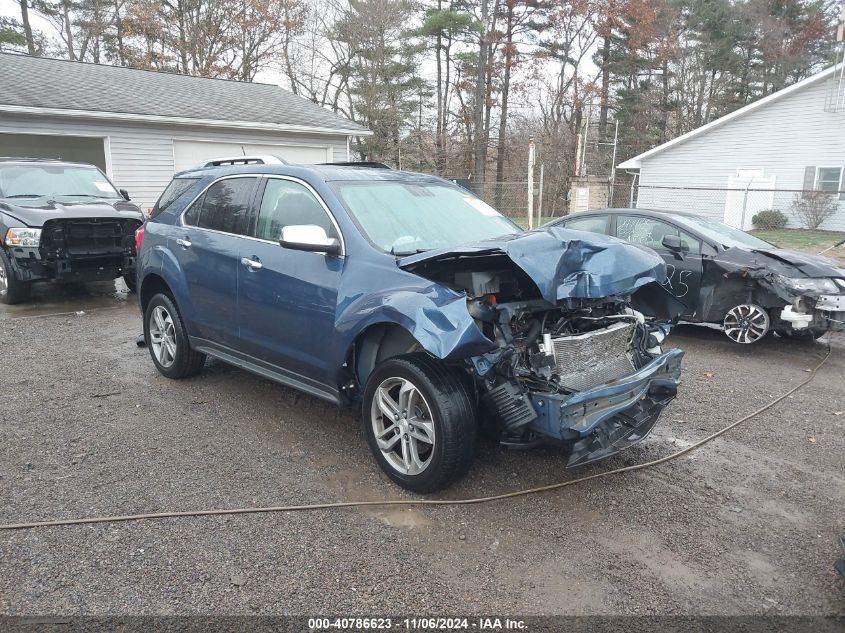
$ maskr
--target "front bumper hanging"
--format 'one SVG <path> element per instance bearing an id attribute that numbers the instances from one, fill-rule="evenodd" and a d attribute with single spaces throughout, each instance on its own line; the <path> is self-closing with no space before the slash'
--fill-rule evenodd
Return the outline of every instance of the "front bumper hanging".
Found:
<path id="1" fill-rule="evenodd" d="M 571 443 L 572 448 L 567 467 L 577 466 L 607 457 L 639 442 L 649 434 L 662 411 L 676 395 L 680 381 L 682 350 L 672 349 L 657 357 L 634 373 L 592 388 L 569 395 L 552 393 L 532 392 L 528 394 L 538 416 L 527 426 L 537 433 Z"/>

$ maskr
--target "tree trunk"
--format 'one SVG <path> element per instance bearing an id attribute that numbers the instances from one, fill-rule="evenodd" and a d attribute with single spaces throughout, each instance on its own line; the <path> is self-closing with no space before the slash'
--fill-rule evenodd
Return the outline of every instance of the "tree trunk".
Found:
<path id="1" fill-rule="evenodd" d="M 604 136 L 608 120 L 609 106 L 610 70 L 610 65 L 609 61 L 611 48 L 611 41 L 610 32 L 603 37 L 602 50 L 601 77 L 600 105 L 599 124 L 600 135 Z"/>
<path id="2" fill-rule="evenodd" d="M 505 50 L 505 63 L 502 86 L 500 115 L 496 163 L 496 179 L 497 185 L 495 206 L 501 209 L 502 197 L 501 183 L 504 179 L 504 166 L 508 110 L 509 88 L 511 68 L 513 61 L 513 3 L 508 1 L 506 20 L 507 18 Z"/>
<path id="3" fill-rule="evenodd" d="M 479 55 L 475 91 L 474 116 L 474 147 L 473 180 L 479 186 L 475 193 L 481 194 L 485 180 L 486 158 L 486 137 L 484 133 L 487 66 L 487 33 L 488 11 L 488 0 L 481 0 L 481 32 L 479 36 Z"/>
<path id="4" fill-rule="evenodd" d="M 75 61 L 76 57 L 74 51 L 73 43 L 72 28 L 68 0 L 64 0 L 62 3 L 64 22 L 64 26 L 69 58 L 71 61 Z"/>
<path id="5" fill-rule="evenodd" d="M 35 55 L 35 48 L 32 30 L 29 18 L 28 9 L 28 4 L 29 0 L 20 0 L 21 14 L 21 19 L 24 30 L 27 47 L 29 55 Z"/>

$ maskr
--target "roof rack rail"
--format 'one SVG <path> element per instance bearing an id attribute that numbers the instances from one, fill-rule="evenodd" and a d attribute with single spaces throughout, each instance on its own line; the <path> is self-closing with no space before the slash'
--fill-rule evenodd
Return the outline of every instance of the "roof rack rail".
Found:
<path id="1" fill-rule="evenodd" d="M 340 166 L 364 168 L 391 169 L 391 167 L 381 162 L 375 161 L 360 161 L 356 162 L 348 161 L 344 161 L 340 162 L 334 162 L 320 163 L 320 165 L 333 166 Z"/>
<path id="2" fill-rule="evenodd" d="M 196 166 L 196 168 L 204 168 L 221 166 L 244 165 L 256 164 L 260 165 L 265 164 L 290 164 L 286 161 L 276 156 L 270 155 L 253 155 L 249 156 L 240 156 L 224 157 L 208 160 Z"/>
<path id="3" fill-rule="evenodd" d="M 0 156 L 0 161 L 19 162 L 40 162 L 44 161 L 53 162 L 76 162 L 74 161 L 67 161 L 63 159 L 59 158 L 47 157 L 42 158 L 38 157 L 26 157 L 4 156 Z"/>

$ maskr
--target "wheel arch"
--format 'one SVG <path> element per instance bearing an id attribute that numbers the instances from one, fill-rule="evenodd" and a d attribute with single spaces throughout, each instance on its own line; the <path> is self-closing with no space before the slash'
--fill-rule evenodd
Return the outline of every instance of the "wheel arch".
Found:
<path id="1" fill-rule="evenodd" d="M 346 358 L 347 367 L 353 374 L 356 382 L 362 387 L 366 384 L 367 378 L 377 365 L 387 359 L 416 351 L 425 351 L 424 347 L 407 328 L 395 322 L 383 321 L 368 326 L 356 336 L 347 351 Z"/>
<path id="2" fill-rule="evenodd" d="M 170 287 L 163 277 L 156 273 L 151 273 L 145 276 L 138 291 L 139 300 L 142 313 L 145 313 L 147 306 L 154 295 L 159 293 L 163 293 L 172 297 L 172 291 Z"/>

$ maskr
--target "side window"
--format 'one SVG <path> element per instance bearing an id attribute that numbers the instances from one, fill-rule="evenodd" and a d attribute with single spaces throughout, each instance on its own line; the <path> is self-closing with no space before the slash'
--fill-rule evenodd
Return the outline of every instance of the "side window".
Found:
<path id="1" fill-rule="evenodd" d="M 578 218 L 565 222 L 565 227 L 571 229 L 604 234 L 608 234 L 608 216 L 592 216 L 588 217 Z"/>
<path id="2" fill-rule="evenodd" d="M 617 237 L 630 242 L 657 250 L 667 250 L 662 245 L 663 238 L 667 235 L 680 236 L 679 230 L 664 222 L 647 217 L 635 216 L 617 216 Z"/>
<path id="3" fill-rule="evenodd" d="M 154 218 L 166 209 L 177 199 L 194 185 L 198 182 L 199 178 L 174 178 L 165 189 L 154 206 L 150 214 L 150 218 Z"/>
<path id="4" fill-rule="evenodd" d="M 322 227 L 329 237 L 339 237 L 328 215 L 320 203 L 306 187 L 299 183 L 286 180 L 272 178 L 267 180 L 253 235 L 258 238 L 278 242 L 283 227 L 294 225 L 314 225 Z"/>
<path id="5" fill-rule="evenodd" d="M 680 236 L 683 253 L 696 254 L 701 254 L 701 242 L 683 231 L 680 231 Z"/>
<path id="6" fill-rule="evenodd" d="M 250 200 L 256 180 L 253 176 L 242 178 L 230 178 L 222 180 L 210 186 L 203 197 L 196 226 L 203 228 L 235 234 L 247 234 L 247 223 Z M 191 214 L 196 211 L 192 207 L 186 215 L 185 222 L 190 224 Z"/>

